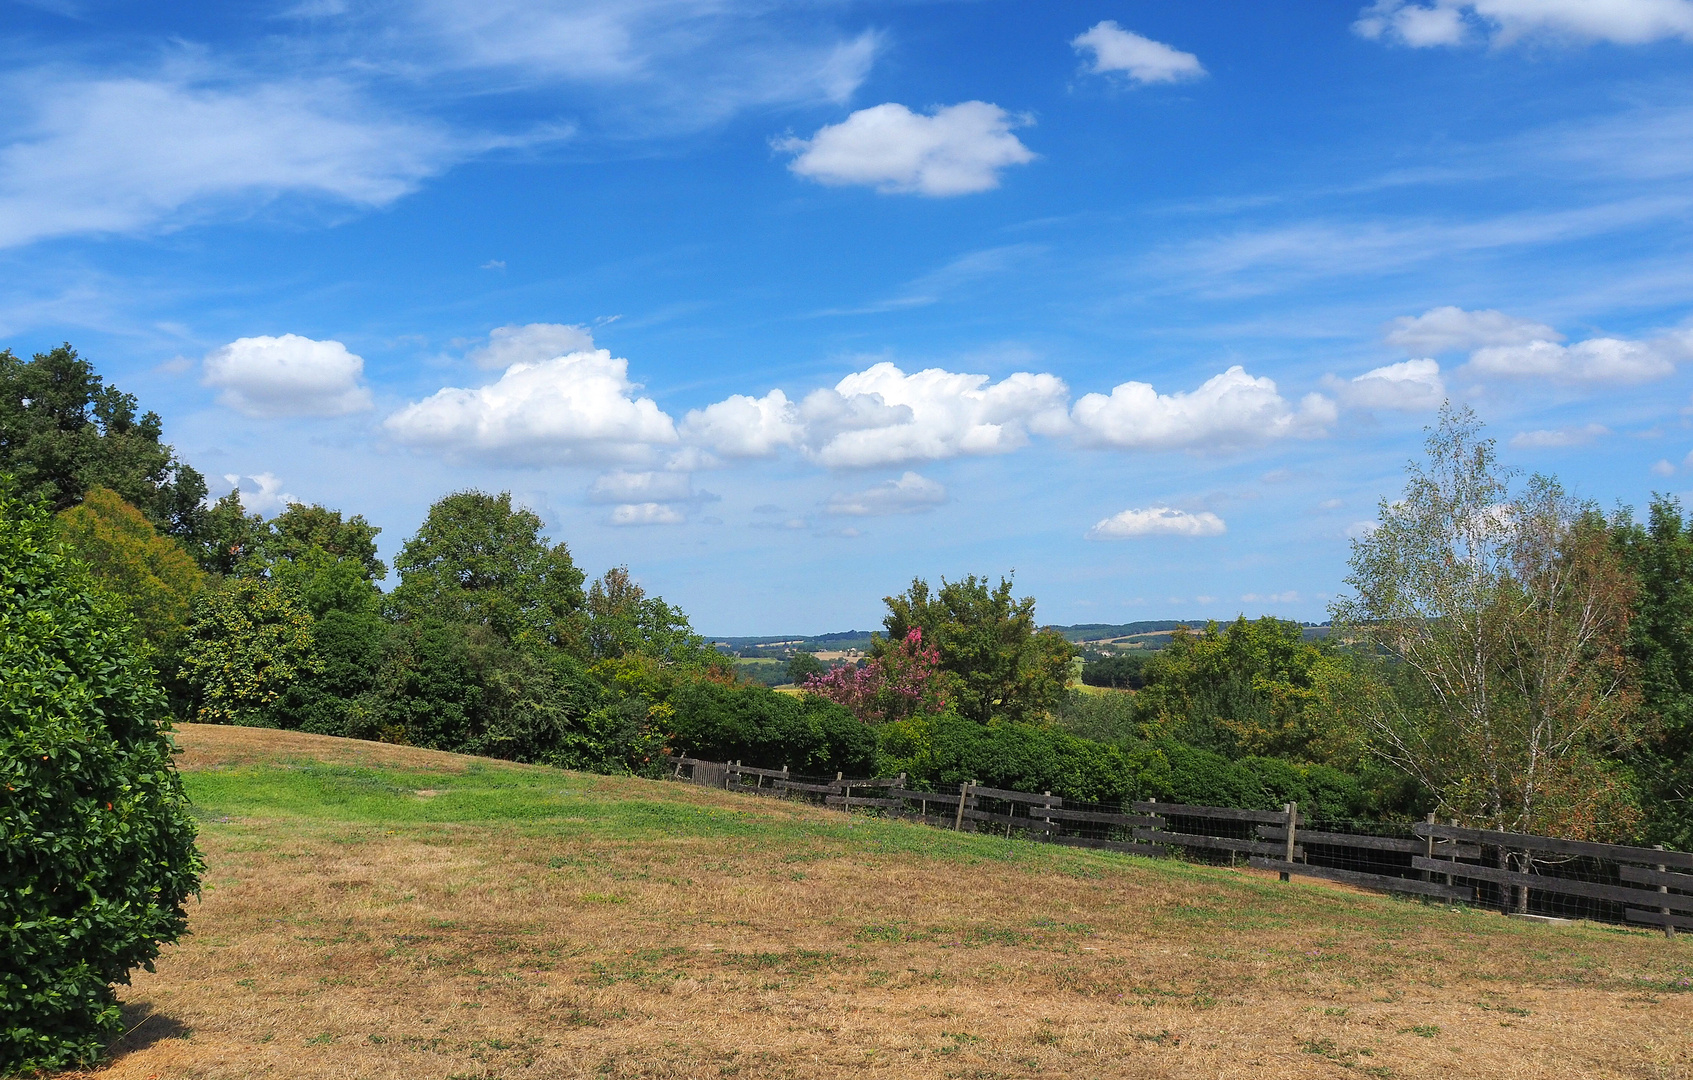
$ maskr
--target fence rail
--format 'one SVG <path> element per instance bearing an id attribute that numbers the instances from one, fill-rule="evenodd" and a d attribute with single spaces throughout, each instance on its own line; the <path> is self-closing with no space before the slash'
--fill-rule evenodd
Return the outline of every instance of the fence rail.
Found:
<path id="1" fill-rule="evenodd" d="M 907 777 L 857 778 L 796 776 L 789 771 L 675 756 L 673 778 L 731 790 L 801 799 L 844 811 L 865 810 L 935 826 L 1062 845 L 1161 857 L 1179 854 L 1198 859 L 1238 862 L 1279 873 L 1284 881 L 1298 874 L 1372 890 L 1494 906 L 1514 914 L 1579 918 L 1661 927 L 1670 938 L 1679 929 L 1693 930 L 1693 872 L 1693 853 L 1498 832 L 1427 821 L 1412 823 L 1325 821 L 1303 815 L 1295 803 L 1273 812 L 1138 800 L 1119 807 L 1066 800 L 1049 792 L 1033 793 L 962 783 L 956 791 L 925 791 L 907 787 Z"/>

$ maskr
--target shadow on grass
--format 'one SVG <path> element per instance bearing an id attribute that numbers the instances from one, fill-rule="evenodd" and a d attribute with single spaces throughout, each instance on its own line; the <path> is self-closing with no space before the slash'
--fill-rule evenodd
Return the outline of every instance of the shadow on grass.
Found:
<path id="1" fill-rule="evenodd" d="M 187 1039 L 193 1034 L 190 1027 L 158 1011 L 150 1001 L 126 1002 L 121 1006 L 124 1033 L 107 1045 L 106 1058 L 111 1061 L 152 1046 L 156 1043 L 172 1039 Z"/>

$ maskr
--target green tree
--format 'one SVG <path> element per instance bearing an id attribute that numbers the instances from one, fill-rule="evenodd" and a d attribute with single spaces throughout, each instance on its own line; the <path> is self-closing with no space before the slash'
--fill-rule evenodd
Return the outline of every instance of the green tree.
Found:
<path id="1" fill-rule="evenodd" d="M 698 664 L 716 655 L 694 631 L 685 613 L 665 603 L 661 597 L 649 597 L 624 566 L 611 568 L 590 584 L 585 603 L 587 652 L 590 658 L 597 661 L 641 654 L 667 663 Z"/>
<path id="2" fill-rule="evenodd" d="M 1355 713 L 1371 726 L 1374 748 L 1437 796 L 1445 812 L 1486 827 L 1575 838 L 1627 835 L 1638 817 L 1628 776 L 1614 764 L 1638 736 L 1637 696 L 1626 648 L 1635 587 L 1596 512 L 1568 497 L 1553 479 L 1535 476 L 1517 494 L 1473 412 L 1445 407 L 1426 444 L 1427 464 L 1412 463 L 1402 498 L 1381 501 L 1377 530 L 1354 542 L 1347 584 L 1354 590 L 1331 608 L 1338 630 L 1409 670 L 1414 693 L 1394 693 L 1387 682 L 1357 694 Z"/>
<path id="3" fill-rule="evenodd" d="M 1304 641 L 1301 625 L 1267 616 L 1249 622 L 1243 616 L 1224 628 L 1213 622 L 1199 635 L 1178 626 L 1168 647 L 1145 662 L 1145 686 L 1134 698 L 1137 720 L 1147 733 L 1161 733 L 1234 759 L 1261 756 L 1352 767 L 1360 763 L 1365 753 L 1360 734 L 1329 701 L 1329 692 L 1349 676 L 1349 661 L 1324 643 Z"/>
<path id="4" fill-rule="evenodd" d="M 1613 533 L 1615 543 L 1639 584 L 1633 618 L 1629 627 L 1629 653 L 1638 667 L 1642 712 L 1649 722 L 1648 735 L 1630 757 L 1647 793 L 1646 838 L 1682 850 L 1693 850 L 1693 521 L 1684 522 L 1682 507 L 1672 496 L 1658 496 L 1651 505 L 1647 522 L 1619 521 Z"/>
<path id="5" fill-rule="evenodd" d="M 401 581 L 391 597 L 395 610 L 405 619 L 431 618 L 486 626 L 503 639 L 526 646 L 581 650 L 584 599 L 582 573 L 574 564 L 565 543 L 551 544 L 541 535 L 542 521 L 527 509 L 513 508 L 509 492 L 494 496 L 474 490 L 451 494 L 433 505 L 417 534 L 406 542 L 396 562 Z"/>
<path id="6" fill-rule="evenodd" d="M 939 650 L 941 668 L 950 676 L 947 697 L 960 715 L 984 724 L 994 718 L 1019 721 L 1042 718 L 1062 700 L 1070 678 L 1072 647 L 1057 631 L 1036 629 L 1033 597 L 1013 599 L 1011 579 L 1004 578 L 994 587 L 986 579 L 971 575 L 951 583 L 943 578 L 940 590 L 932 590 L 926 581 L 915 578 L 906 593 L 884 598 L 890 613 L 883 619 L 887 637 L 875 639 L 872 652 L 878 658 L 905 641 L 914 626 L 922 630 L 922 642 Z"/>
<path id="7" fill-rule="evenodd" d="M 161 535 L 143 514 L 109 489 L 97 487 L 87 491 L 81 503 L 58 513 L 58 532 L 69 550 L 88 566 L 96 581 L 130 612 L 137 638 L 155 652 L 172 654 L 188 630 L 192 603 L 205 586 L 205 575 L 176 539 Z"/>
<path id="8" fill-rule="evenodd" d="M 267 531 L 262 514 L 247 514 L 238 489 L 233 489 L 202 513 L 193 554 L 207 572 L 222 576 L 263 573 L 262 550 Z"/>
<path id="9" fill-rule="evenodd" d="M 365 581 L 377 581 L 386 578 L 388 568 L 377 556 L 376 537 L 381 531 L 379 527 L 370 525 L 361 514 L 344 519 L 342 513 L 316 504 L 292 503 L 268 523 L 262 545 L 265 557 L 270 561 L 296 561 L 319 552 L 340 560 L 350 560 L 359 566 Z"/>
<path id="10" fill-rule="evenodd" d="M 822 675 L 828 671 L 828 666 L 814 654 L 804 651 L 795 653 L 788 663 L 786 670 L 788 682 L 797 685 L 802 685 L 814 675 Z"/>
<path id="11" fill-rule="evenodd" d="M 195 546 L 207 489 L 202 475 L 176 458 L 172 447 L 161 442 L 162 421 L 155 412 L 138 413 L 137 399 L 103 383 L 91 365 L 67 344 L 24 361 L 8 350 L 0 351 L 0 472 L 13 473 L 26 496 L 47 500 L 55 512 L 76 505 L 90 488 L 106 487 L 137 508 L 162 532 Z"/>
<path id="12" fill-rule="evenodd" d="M 198 889 L 202 863 L 194 844 L 195 831 L 174 765 L 165 702 L 122 610 L 94 586 L 76 560 L 61 551 L 45 506 L 21 498 L 10 479 L 0 480 L 0 731 L 0 958 L 0 1073 L 90 1064 L 122 1027 L 113 982 L 127 982 L 134 967 L 151 968 L 161 944 L 176 941 L 186 928 L 185 899 Z"/>
<path id="13" fill-rule="evenodd" d="M 195 618 L 184 650 L 183 675 L 193 689 L 195 719 L 201 722 L 278 727 L 277 705 L 297 679 L 319 673 L 323 667 L 314 649 L 312 616 L 292 590 L 262 578 L 232 578 L 201 596 L 195 606 Z"/>

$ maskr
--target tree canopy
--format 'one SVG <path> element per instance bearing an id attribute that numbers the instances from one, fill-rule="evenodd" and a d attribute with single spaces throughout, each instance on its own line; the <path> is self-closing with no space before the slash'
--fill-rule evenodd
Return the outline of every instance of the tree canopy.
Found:
<path id="1" fill-rule="evenodd" d="M 984 723 L 996 718 L 1022 722 L 1040 718 L 1062 698 L 1069 681 L 1072 647 L 1058 632 L 1036 628 L 1033 597 L 1014 598 L 1012 580 L 1003 576 L 995 587 L 985 577 L 970 575 L 934 590 L 922 578 L 915 579 L 904 593 L 884 598 L 890 613 L 883 619 L 887 637 L 876 640 L 872 653 L 878 658 L 909 638 L 911 629 L 920 628 L 923 645 L 938 650 L 940 668 L 949 676 L 946 697 L 960 715 Z"/>
<path id="2" fill-rule="evenodd" d="M 142 513 L 110 489 L 98 487 L 87 490 L 82 502 L 58 513 L 58 530 L 68 549 L 88 566 L 97 582 L 130 612 L 137 636 L 152 649 L 169 651 L 179 644 L 189 625 L 192 603 L 206 585 L 205 575 L 176 539 L 160 534 Z"/>
<path id="3" fill-rule="evenodd" d="M 173 448 L 161 442 L 162 421 L 154 411 L 139 414 L 137 398 L 104 383 L 91 364 L 67 344 L 25 360 L 0 349 L 0 471 L 14 475 L 24 497 L 44 500 L 57 512 L 78 504 L 92 487 L 113 490 L 121 499 L 140 510 L 159 530 L 192 546 L 197 543 L 207 489 L 202 475 L 176 458 Z"/>

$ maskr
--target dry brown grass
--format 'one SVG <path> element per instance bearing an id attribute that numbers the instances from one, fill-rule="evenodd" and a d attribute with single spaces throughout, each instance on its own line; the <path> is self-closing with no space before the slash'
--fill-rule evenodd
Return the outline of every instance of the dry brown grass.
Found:
<path id="1" fill-rule="evenodd" d="M 1693 969 L 1693 944 L 1608 927 L 1535 925 L 1220 869 L 1164 864 L 947 834 L 685 785 L 543 773 L 573 801 L 549 821 L 348 822 L 327 816 L 253 814 L 205 823 L 209 891 L 192 909 L 193 934 L 122 994 L 137 1028 L 99 1077 L 713 1077 L 1470 1077 L 1693 1077 L 1693 995 L 1666 988 Z M 467 776 L 465 758 L 275 732 L 189 727 L 181 735 L 187 769 L 208 770 L 289 759 L 401 766 Z M 679 828 L 626 838 L 605 827 L 597 808 L 638 802 L 735 823 L 734 834 Z"/>

